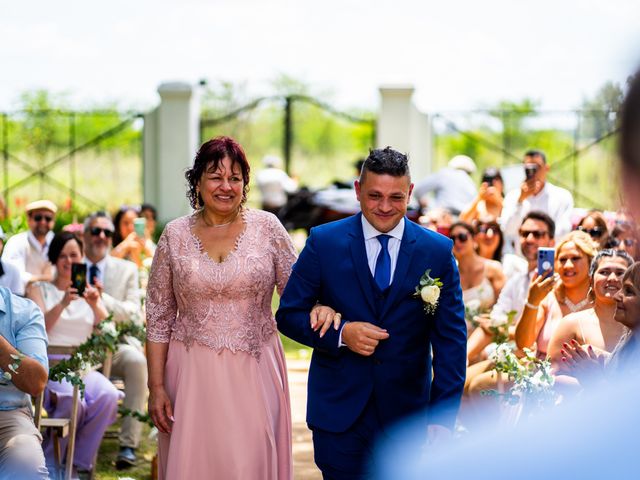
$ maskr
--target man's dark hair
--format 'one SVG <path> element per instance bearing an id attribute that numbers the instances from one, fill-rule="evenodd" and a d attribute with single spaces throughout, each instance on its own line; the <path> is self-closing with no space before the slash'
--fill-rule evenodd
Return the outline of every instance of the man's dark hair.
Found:
<path id="1" fill-rule="evenodd" d="M 553 239 L 555 235 L 555 223 L 553 219 L 547 214 L 543 212 L 539 211 L 531 211 L 526 214 L 522 221 L 521 226 L 526 221 L 530 219 L 543 222 L 547 225 L 548 229 L 549 237 Z"/>
<path id="2" fill-rule="evenodd" d="M 372 149 L 363 164 L 360 180 L 362 182 L 367 171 L 377 174 L 385 174 L 397 177 L 407 176 L 410 180 L 410 174 L 407 155 L 399 152 L 388 146 L 383 149 Z"/>
<path id="3" fill-rule="evenodd" d="M 535 149 L 530 149 L 525 152 L 524 157 L 540 157 L 543 161 L 544 165 L 545 163 L 546 165 L 547 161 L 545 153 L 541 150 Z"/>

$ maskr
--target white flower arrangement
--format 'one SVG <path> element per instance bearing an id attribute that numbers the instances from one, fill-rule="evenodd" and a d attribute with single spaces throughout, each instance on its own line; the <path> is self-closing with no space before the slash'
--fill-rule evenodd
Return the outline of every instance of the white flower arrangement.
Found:
<path id="1" fill-rule="evenodd" d="M 427 269 L 420 279 L 418 286 L 417 285 L 413 297 L 420 298 L 423 302 L 423 308 L 426 314 L 431 315 L 435 313 L 440 296 L 441 290 L 440 290 L 443 285 L 439 278 L 430 278 L 430 269 Z"/>

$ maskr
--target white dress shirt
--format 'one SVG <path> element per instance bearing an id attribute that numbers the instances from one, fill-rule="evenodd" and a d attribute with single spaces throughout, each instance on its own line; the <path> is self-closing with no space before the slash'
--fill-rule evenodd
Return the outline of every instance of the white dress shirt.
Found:
<path id="1" fill-rule="evenodd" d="M 41 245 L 32 232 L 30 230 L 13 235 L 5 244 L 3 255 L 3 260 L 14 265 L 20 272 L 24 286 L 30 280 L 34 274 L 43 274 L 47 268 L 50 268 L 50 263 L 48 259 L 48 250 L 51 242 L 54 236 L 54 232 L 50 231 L 46 234 L 44 245 Z"/>
<path id="2" fill-rule="evenodd" d="M 382 247 L 377 237 L 383 234 L 373 227 L 367 220 L 363 214 L 361 218 L 368 264 L 372 276 L 375 276 L 375 268 L 377 259 Z M 394 275 L 403 234 L 405 225 L 404 216 L 395 228 L 385 234 L 390 236 L 387 248 L 390 256 L 391 264 L 390 284 L 392 283 Z"/>
<path id="3" fill-rule="evenodd" d="M 101 282 L 104 286 L 104 275 L 107 263 L 106 258 L 106 256 L 101 260 L 95 264 L 98 268 L 97 276 L 97 280 Z M 90 272 L 90 268 L 94 265 L 89 259 L 85 257 L 85 262 L 87 266 L 87 275 L 89 276 Z"/>
<path id="4" fill-rule="evenodd" d="M 375 270 L 376 262 L 382 248 L 377 236 L 383 234 L 372 226 L 367 220 L 363 214 L 361 217 L 368 265 L 372 276 L 375 276 Z M 400 247 L 405 225 L 405 220 L 403 216 L 398 225 L 385 234 L 390 236 L 387 247 L 390 256 L 391 264 L 390 284 L 392 283 L 396 267 Z M 341 347 L 346 346 L 342 341 L 342 329 L 348 320 L 342 323 L 337 344 Z"/>
<path id="5" fill-rule="evenodd" d="M 549 215 L 555 221 L 555 239 L 559 238 L 571 231 L 571 213 L 574 206 L 573 198 L 570 191 L 547 182 L 537 195 L 526 198 L 523 202 L 519 204 L 520 189 L 513 190 L 508 193 L 504 201 L 502 214 L 500 222 L 505 238 L 504 253 L 519 253 L 518 233 L 524 217 L 531 211 L 540 211 Z"/>
<path id="6" fill-rule="evenodd" d="M 528 292 L 531 279 L 535 270 L 529 272 L 519 273 L 509 278 L 501 291 L 497 301 L 492 310 L 492 313 L 496 313 L 507 314 L 512 311 L 516 312 L 513 325 L 518 323 L 522 315 L 528 296 Z"/>

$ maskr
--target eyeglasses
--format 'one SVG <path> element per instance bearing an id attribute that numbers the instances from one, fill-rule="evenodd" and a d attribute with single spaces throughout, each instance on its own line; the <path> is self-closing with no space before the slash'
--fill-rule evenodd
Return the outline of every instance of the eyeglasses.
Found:
<path id="1" fill-rule="evenodd" d="M 53 221 L 53 216 L 40 214 L 35 214 L 37 215 L 33 215 L 32 217 L 35 222 L 39 222 L 43 220 L 45 220 L 47 223 Z"/>
<path id="2" fill-rule="evenodd" d="M 101 233 L 104 233 L 105 237 L 110 238 L 112 237 L 114 232 L 113 230 L 97 227 L 92 227 L 90 230 L 91 235 L 94 236 L 100 236 Z"/>
<path id="3" fill-rule="evenodd" d="M 526 238 L 530 235 L 534 235 L 532 236 L 537 240 L 539 240 L 548 236 L 548 232 L 544 231 L 532 230 L 520 230 L 519 233 L 520 237 L 525 238 Z"/>
<path id="4" fill-rule="evenodd" d="M 450 237 L 453 241 L 454 243 L 457 241 L 461 242 L 459 243 L 463 243 L 465 242 L 469 239 L 469 235 L 466 233 L 459 233 L 461 234 L 454 235 L 450 235 Z"/>
<path id="5" fill-rule="evenodd" d="M 497 233 L 495 227 L 487 225 L 481 225 L 477 227 L 477 233 L 489 234 L 489 235 Z"/>
<path id="6" fill-rule="evenodd" d="M 587 229 L 581 226 L 578 226 L 578 230 L 586 233 L 590 236 L 594 238 L 600 238 L 604 233 L 604 231 L 599 227 L 595 227 L 591 229 Z"/>
<path id="7" fill-rule="evenodd" d="M 630 247 L 636 245 L 637 241 L 636 239 L 632 238 L 628 238 L 623 240 L 617 239 L 611 239 L 610 243 L 613 247 L 617 247 L 623 244 L 628 247 Z"/>

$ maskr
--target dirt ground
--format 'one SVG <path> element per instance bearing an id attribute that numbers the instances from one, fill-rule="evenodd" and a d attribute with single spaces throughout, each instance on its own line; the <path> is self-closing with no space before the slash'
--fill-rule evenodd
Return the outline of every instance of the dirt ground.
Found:
<path id="1" fill-rule="evenodd" d="M 307 427 L 305 420 L 306 411 L 307 385 L 307 380 L 309 364 L 309 360 L 295 360 L 287 359 L 292 413 L 294 477 L 297 480 L 321 480 L 321 474 L 315 465 L 313 459 L 313 451 L 311 433 Z"/>

